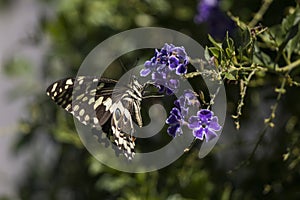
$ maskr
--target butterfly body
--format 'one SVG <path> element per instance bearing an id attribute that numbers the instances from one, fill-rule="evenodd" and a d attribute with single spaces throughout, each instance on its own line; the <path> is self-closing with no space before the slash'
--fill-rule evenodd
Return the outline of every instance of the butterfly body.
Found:
<path id="1" fill-rule="evenodd" d="M 135 131 L 134 126 L 134 122 L 141 128 L 143 125 L 141 114 L 141 103 L 143 98 L 142 94 L 145 88 L 145 84 L 140 84 L 136 78 L 133 76 L 127 85 L 119 86 L 115 80 L 104 78 L 100 78 L 89 76 L 79 76 L 75 78 L 66 78 L 55 82 L 48 87 L 47 94 L 57 104 L 78 119 L 79 121 L 85 125 L 89 125 L 93 128 L 99 129 L 101 127 L 106 136 L 118 147 L 128 159 L 132 159 L 134 155 L 135 139 L 134 135 Z"/>

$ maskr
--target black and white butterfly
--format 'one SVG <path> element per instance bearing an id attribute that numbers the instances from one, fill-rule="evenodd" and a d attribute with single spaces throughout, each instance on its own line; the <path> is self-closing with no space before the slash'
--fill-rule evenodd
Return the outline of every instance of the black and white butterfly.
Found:
<path id="1" fill-rule="evenodd" d="M 141 104 L 144 91 L 148 84 L 141 84 L 133 75 L 132 77 L 127 85 L 116 87 L 117 81 L 106 78 L 100 78 L 89 76 L 79 76 L 75 78 L 66 78 L 55 82 L 48 87 L 47 94 L 57 104 L 73 115 L 82 123 L 96 129 L 101 126 L 103 131 L 110 140 L 128 159 L 132 159 L 135 153 L 134 150 L 135 145 L 134 128 L 134 123 L 141 127 L 143 126 L 141 114 Z"/>

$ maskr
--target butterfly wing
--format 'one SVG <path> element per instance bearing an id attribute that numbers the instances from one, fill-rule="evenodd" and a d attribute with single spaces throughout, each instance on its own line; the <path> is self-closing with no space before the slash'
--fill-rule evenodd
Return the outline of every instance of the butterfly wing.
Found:
<path id="1" fill-rule="evenodd" d="M 112 97 L 112 92 L 117 82 L 111 79 L 90 77 L 86 76 L 80 76 L 75 78 L 68 78 L 57 81 L 50 85 L 47 90 L 47 95 L 61 107 L 72 114 L 82 123 L 86 125 L 89 125 L 94 128 L 98 128 L 102 125 L 102 131 L 106 133 L 106 135 L 124 154 L 128 159 L 132 159 L 134 155 L 135 138 L 132 135 L 134 131 L 133 122 L 131 114 L 132 106 L 137 104 L 136 100 L 128 98 L 129 97 L 125 90 L 121 89 L 116 89 L 117 93 Z M 96 115 L 92 116 L 92 115 L 95 111 Z"/>

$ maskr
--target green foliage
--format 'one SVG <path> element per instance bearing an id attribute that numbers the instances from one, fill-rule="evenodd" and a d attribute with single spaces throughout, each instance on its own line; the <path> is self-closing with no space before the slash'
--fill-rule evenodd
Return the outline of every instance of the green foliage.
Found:
<path id="1" fill-rule="evenodd" d="M 251 84 L 250 81 L 262 84 L 265 84 L 266 72 L 275 73 L 280 76 L 283 75 L 288 76 L 291 85 L 298 85 L 294 78 L 288 75 L 293 68 L 299 66 L 300 22 L 300 10 L 298 5 L 295 8 L 291 9 L 290 13 L 283 19 L 281 24 L 273 26 L 269 28 L 261 26 L 251 27 L 248 26 L 238 18 L 231 16 L 238 26 L 237 36 L 233 38 L 229 37 L 228 33 L 222 43 L 218 43 L 209 35 L 209 39 L 212 45 L 213 46 L 206 49 L 211 56 L 213 56 L 216 66 L 219 66 L 221 76 L 231 81 L 240 81 L 240 100 L 237 107 L 237 114 L 232 116 L 236 121 L 236 127 L 240 128 L 239 118 L 242 114 L 242 108 L 244 104 L 244 99 L 246 95 L 247 86 Z M 272 112 L 269 118 L 266 118 L 265 122 L 272 127 L 274 126 L 273 119 L 274 119 L 277 106 L 277 104 L 271 107 Z M 285 86 L 286 79 L 281 79 L 281 88 L 276 88 L 274 89 L 279 95 L 277 99 L 280 99 L 281 95 L 285 93 Z M 254 75 L 257 75 L 256 80 L 254 79 Z"/>
<path id="2" fill-rule="evenodd" d="M 12 77 L 17 77 L 26 76 L 28 77 L 32 72 L 32 64 L 28 62 L 28 60 L 19 56 L 15 56 L 14 58 L 9 59 L 4 67 L 4 71 L 6 75 L 8 75 Z"/>

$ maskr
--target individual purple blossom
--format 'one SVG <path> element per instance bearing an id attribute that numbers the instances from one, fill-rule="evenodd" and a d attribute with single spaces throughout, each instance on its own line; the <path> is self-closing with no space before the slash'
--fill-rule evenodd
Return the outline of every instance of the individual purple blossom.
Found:
<path id="1" fill-rule="evenodd" d="M 221 40 L 225 37 L 227 30 L 231 34 L 234 30 L 236 26 L 235 25 L 233 21 L 221 10 L 220 5 L 220 1 L 222 0 L 200 0 L 198 4 L 197 9 L 198 12 L 194 19 L 195 23 L 198 24 L 204 23 L 207 25 L 208 31 L 215 39 L 219 39 Z"/>
<path id="2" fill-rule="evenodd" d="M 200 106 L 200 103 L 197 98 L 194 92 L 190 90 L 185 90 L 181 96 L 175 101 L 174 102 L 175 107 L 171 109 L 170 116 L 167 118 L 166 123 L 170 125 L 167 130 L 168 134 L 174 137 L 175 137 L 182 134 L 182 130 L 181 126 L 183 125 L 187 125 L 187 120 L 192 114 L 194 110 L 198 110 Z"/>
<path id="3" fill-rule="evenodd" d="M 191 110 L 191 108 L 195 108 L 193 109 L 196 110 L 198 110 L 200 106 L 200 103 L 197 97 L 193 91 L 188 89 L 183 92 L 183 96 L 182 94 L 174 103 L 176 107 L 180 108 L 182 115 L 186 118 L 194 114 L 195 113 L 191 113 L 193 110 Z"/>
<path id="4" fill-rule="evenodd" d="M 207 142 L 211 140 L 216 137 L 217 137 L 216 131 L 217 131 L 221 130 L 221 126 L 219 125 L 217 116 L 214 116 L 214 113 L 211 111 L 207 109 L 200 109 L 202 110 L 198 111 L 196 116 L 194 116 L 190 117 L 188 123 L 189 121 L 188 127 L 193 130 L 193 135 L 198 139 L 203 140 L 204 136 L 206 140 L 206 142 Z"/>
<path id="5" fill-rule="evenodd" d="M 166 123 L 170 125 L 167 130 L 167 133 L 173 137 L 175 137 L 181 135 L 183 133 L 182 130 L 181 126 L 182 126 L 184 122 L 182 114 L 180 110 L 176 107 L 174 107 L 170 112 L 170 116 L 167 118 Z"/>
<path id="6" fill-rule="evenodd" d="M 214 14 L 215 11 L 219 9 L 219 0 L 200 0 L 197 7 L 198 13 L 195 17 L 195 22 L 198 23 L 202 23 L 208 21 L 209 17 Z"/>
<path id="7" fill-rule="evenodd" d="M 187 71 L 188 57 L 185 51 L 184 47 L 177 47 L 172 44 L 165 44 L 163 48 L 159 52 L 156 48 L 154 57 L 151 58 L 151 60 L 145 62 L 144 66 L 145 68 L 140 71 L 140 76 L 145 77 L 151 74 L 151 78 L 154 83 L 159 89 L 160 92 L 166 92 L 167 94 L 171 94 L 176 93 L 178 88 L 179 88 L 180 76 L 184 75 Z"/>

